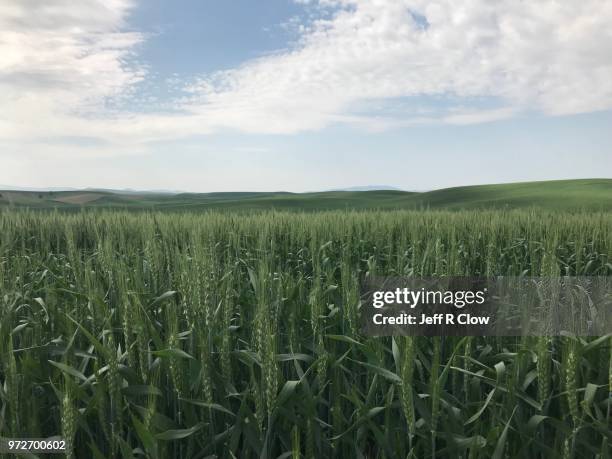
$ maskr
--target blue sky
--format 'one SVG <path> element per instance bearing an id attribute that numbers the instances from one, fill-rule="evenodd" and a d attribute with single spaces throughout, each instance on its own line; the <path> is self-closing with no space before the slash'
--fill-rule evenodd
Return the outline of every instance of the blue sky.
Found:
<path id="1" fill-rule="evenodd" d="M 283 25 L 295 16 L 304 13 L 304 9 L 301 5 L 285 0 L 275 0 L 255 3 L 251 0 L 214 1 L 180 0 L 170 2 L 166 0 L 147 0 L 136 5 L 128 19 L 130 26 L 137 30 L 151 35 L 142 46 L 137 58 L 151 64 L 156 73 L 164 77 L 170 77 L 174 74 L 195 75 L 238 66 L 243 62 L 277 50 L 286 46 L 288 41 L 295 37 Z"/>
<path id="2" fill-rule="evenodd" d="M 412 191 L 470 184 L 612 176 L 612 55 L 608 25 L 612 17 L 612 7 L 597 1 L 532 3 L 472 1 L 370 0 L 175 1 L 87 0 L 77 3 L 60 0 L 33 13 L 28 1 L 10 0 L 0 8 L 0 105 L 0 184 L 37 187 L 58 186 L 214 191 L 267 190 L 307 191 L 383 183 Z"/>

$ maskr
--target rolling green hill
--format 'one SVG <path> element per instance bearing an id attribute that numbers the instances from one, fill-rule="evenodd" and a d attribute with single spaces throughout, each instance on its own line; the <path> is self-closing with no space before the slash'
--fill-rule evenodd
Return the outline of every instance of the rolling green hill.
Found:
<path id="1" fill-rule="evenodd" d="M 276 209 L 281 210 L 301 210 L 306 211 L 344 209 L 417 209 L 430 208 L 453 209 L 538 207 L 563 210 L 612 210 L 612 179 L 582 179 L 572 180 L 533 182 L 457 187 L 419 193 L 389 190 L 381 191 L 337 191 L 310 193 L 266 192 L 182 193 L 176 194 L 120 192 L 91 190 L 42 192 L 22 191 L 0 191 L 0 207 L 43 209 L 115 208 L 141 210 L 205 210 L 209 209 L 250 210 Z"/>

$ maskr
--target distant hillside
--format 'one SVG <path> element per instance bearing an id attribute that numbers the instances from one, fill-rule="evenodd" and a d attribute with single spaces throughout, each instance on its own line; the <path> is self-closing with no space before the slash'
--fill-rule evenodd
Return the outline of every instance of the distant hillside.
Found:
<path id="1" fill-rule="evenodd" d="M 307 211 L 341 209 L 421 209 L 425 208 L 442 209 L 511 208 L 538 207 L 563 210 L 599 210 L 612 211 L 612 179 L 584 179 L 457 187 L 419 193 L 391 190 L 361 191 L 335 191 L 311 193 L 261 192 L 186 193 L 172 194 L 165 193 L 104 190 L 55 191 L 51 192 L 25 191 L 0 191 L 0 207 L 43 209 L 117 208 L 124 209 L 175 210 L 205 210 L 210 209 L 249 210 L 270 209 Z"/>
<path id="2" fill-rule="evenodd" d="M 387 190 L 401 191 L 399 188 L 387 185 L 368 185 L 364 186 L 356 186 L 344 188 L 333 189 L 327 191 L 389 191 Z"/>
<path id="3" fill-rule="evenodd" d="M 612 210 L 612 179 L 583 179 L 579 180 L 567 180 L 469 186 L 450 188 L 421 193 L 413 198 L 418 204 L 435 208 L 441 207 L 450 208 L 499 208 L 503 207 L 514 208 L 533 206 L 560 209 L 579 209 Z"/>

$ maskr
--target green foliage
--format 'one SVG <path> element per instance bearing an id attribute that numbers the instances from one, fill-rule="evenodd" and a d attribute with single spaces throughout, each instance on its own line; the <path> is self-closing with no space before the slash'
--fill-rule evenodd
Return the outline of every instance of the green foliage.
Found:
<path id="1" fill-rule="evenodd" d="M 558 213 L 527 211 L 425 211 L 238 214 L 234 213 L 178 214 L 110 212 L 64 214 L 10 211 L 0 216 L 0 437 L 47 437 L 64 434 L 74 457 L 221 457 L 260 458 L 365 457 L 371 458 L 609 457 L 611 446 L 612 369 L 611 338 L 366 338 L 359 333 L 359 284 L 366 275 L 612 275 L 612 216 L 608 213 Z"/>
<path id="2" fill-rule="evenodd" d="M 59 209 L 74 211 L 82 208 L 175 211 L 179 212 L 212 210 L 221 211 L 252 211 L 279 210 L 296 212 L 329 210 L 388 209 L 517 209 L 534 207 L 550 209 L 608 211 L 612 210 L 612 179 L 579 179 L 454 187 L 425 192 L 410 192 L 394 190 L 356 191 L 336 191 L 305 193 L 273 192 L 235 192 L 163 194 L 151 192 L 91 191 L 73 191 L 40 193 L 24 191 L 4 191 L 0 198 L 0 207 L 24 207 L 40 209 Z"/>

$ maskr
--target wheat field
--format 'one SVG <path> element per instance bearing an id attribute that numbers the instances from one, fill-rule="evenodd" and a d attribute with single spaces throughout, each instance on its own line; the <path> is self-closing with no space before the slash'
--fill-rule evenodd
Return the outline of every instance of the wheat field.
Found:
<path id="1" fill-rule="evenodd" d="M 401 337 L 367 338 L 359 332 L 360 282 L 371 275 L 430 276 L 463 275 L 612 276 L 612 214 L 518 211 L 423 211 L 287 213 L 135 213 L 109 211 L 75 213 L 7 211 L 0 213 L 0 438 L 63 436 L 68 444 L 67 458 L 126 458 L 302 458 L 325 457 L 356 458 L 608 458 L 612 453 L 612 337 Z"/>

